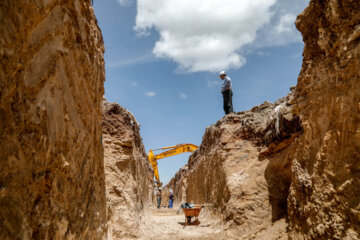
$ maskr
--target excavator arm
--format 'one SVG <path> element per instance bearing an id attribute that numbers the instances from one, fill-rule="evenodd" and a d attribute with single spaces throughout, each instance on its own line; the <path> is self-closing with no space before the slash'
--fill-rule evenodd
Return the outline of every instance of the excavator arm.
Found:
<path id="1" fill-rule="evenodd" d="M 169 157 L 186 152 L 192 152 L 194 151 L 199 147 L 193 144 L 180 144 L 175 146 L 165 147 L 160 149 L 150 150 L 148 154 L 148 158 L 151 165 L 154 171 L 154 176 L 156 180 L 156 184 L 161 187 L 161 184 L 158 171 L 157 160 L 164 158 Z M 157 151 L 160 150 L 168 150 L 163 152 L 156 155 L 155 155 L 153 151 Z"/>

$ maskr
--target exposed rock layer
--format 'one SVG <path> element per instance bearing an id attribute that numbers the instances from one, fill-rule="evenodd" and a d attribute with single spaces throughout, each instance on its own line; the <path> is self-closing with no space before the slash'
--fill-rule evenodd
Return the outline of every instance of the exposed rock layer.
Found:
<path id="1" fill-rule="evenodd" d="M 139 224 L 143 213 L 144 207 L 149 207 L 152 200 L 153 188 L 153 172 L 150 168 L 146 153 L 140 135 L 139 125 L 132 114 L 122 107 L 117 104 L 103 101 L 103 132 L 106 190 L 106 194 L 108 209 L 108 227 L 110 239 L 120 239 L 137 238 L 139 234 Z"/>
<path id="2" fill-rule="evenodd" d="M 292 182 L 289 199 L 289 217 L 293 239 L 360 239 L 360 93 L 360 1 L 346 0 L 341 1 L 329 0 L 323 1 L 311 1 L 309 6 L 298 18 L 296 24 L 298 28 L 302 33 L 305 44 L 303 66 L 298 80 L 296 100 L 297 104 L 297 111 L 301 116 L 304 129 L 304 133 L 299 142 L 299 146 L 292 165 Z"/>
<path id="3" fill-rule="evenodd" d="M 0 8 L 0 124 L 0 239 L 101 239 L 106 233 L 105 227 L 106 221 L 105 191 L 101 121 L 101 105 L 104 79 L 103 40 L 89 1 L 1 0 Z"/>

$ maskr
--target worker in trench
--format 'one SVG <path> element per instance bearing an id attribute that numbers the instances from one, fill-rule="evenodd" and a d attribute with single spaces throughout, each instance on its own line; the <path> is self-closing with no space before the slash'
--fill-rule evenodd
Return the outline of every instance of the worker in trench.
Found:
<path id="1" fill-rule="evenodd" d="M 169 198 L 168 208 L 173 208 L 173 196 L 174 198 L 173 194 L 173 190 L 171 189 L 170 189 L 168 198 Z"/>
<path id="2" fill-rule="evenodd" d="M 226 115 L 231 113 L 233 112 L 232 95 L 233 97 L 232 86 L 231 78 L 228 76 L 227 75 L 225 71 L 221 71 L 219 74 L 220 79 L 224 80 L 221 88 L 221 92 L 223 96 L 223 107 Z"/>
<path id="3" fill-rule="evenodd" d="M 157 190 L 156 194 L 157 200 L 157 208 L 160 209 L 161 205 L 161 195 L 162 195 L 161 191 L 161 187 L 160 186 Z"/>

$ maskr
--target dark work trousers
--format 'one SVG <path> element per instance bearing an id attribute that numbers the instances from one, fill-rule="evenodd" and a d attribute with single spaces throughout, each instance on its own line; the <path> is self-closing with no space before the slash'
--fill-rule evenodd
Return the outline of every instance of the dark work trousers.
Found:
<path id="1" fill-rule="evenodd" d="M 160 208 L 161 206 L 161 197 L 157 197 L 157 208 Z"/>
<path id="2" fill-rule="evenodd" d="M 231 89 L 227 90 L 226 90 L 222 93 L 223 95 L 224 104 L 223 107 L 226 115 L 227 114 L 231 113 L 233 112 L 233 108 L 232 99 L 233 93 Z"/>

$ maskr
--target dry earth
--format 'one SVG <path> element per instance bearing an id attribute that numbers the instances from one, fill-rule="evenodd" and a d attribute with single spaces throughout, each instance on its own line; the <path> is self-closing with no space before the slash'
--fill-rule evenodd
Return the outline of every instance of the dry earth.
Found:
<path id="1" fill-rule="evenodd" d="M 299 141 L 299 146 L 292 164 L 292 181 L 288 202 L 291 237 L 295 239 L 360 239 L 360 69 L 360 1 L 348 0 L 327 0 L 325 1 L 311 1 L 309 7 L 298 17 L 296 24 L 303 36 L 305 44 L 303 66 L 298 80 L 296 100 L 296 112 L 301 115 L 304 131 Z"/>
<path id="2" fill-rule="evenodd" d="M 140 230 L 142 236 L 138 239 L 149 240 L 182 240 L 180 239 L 189 240 L 191 239 L 204 240 L 253 239 L 264 240 L 288 240 L 285 228 L 287 224 L 284 219 L 259 230 L 256 234 L 250 235 L 234 235 L 231 231 L 226 231 L 226 227 L 217 216 L 213 215 L 211 208 L 205 207 L 205 209 L 201 211 L 199 218 L 200 224 L 198 225 L 193 224 L 186 226 L 184 225 L 185 219 L 183 212 L 181 211 L 177 214 L 177 208 L 171 209 L 164 208 L 160 209 L 153 208 L 147 211 L 141 223 Z"/>
<path id="3" fill-rule="evenodd" d="M 108 238 L 114 240 L 128 238 L 139 238 L 139 232 L 138 232 L 140 220 L 143 215 L 144 208 L 148 208 L 151 204 L 153 192 L 153 172 L 150 168 L 146 153 L 140 137 L 140 127 L 133 115 L 124 108 L 115 103 L 109 103 L 104 98 L 103 105 L 103 119 L 102 123 L 103 133 L 105 173 L 108 227 Z"/>
<path id="4" fill-rule="evenodd" d="M 219 222 L 213 218 L 211 218 L 209 211 L 205 209 L 201 213 L 199 217 L 200 225 L 192 225 L 184 226 L 185 218 L 182 210 L 177 214 L 178 207 L 174 207 L 174 209 L 161 208 L 161 209 L 152 208 L 148 210 L 142 222 L 141 226 L 141 230 L 142 236 L 140 239 L 149 240 L 165 240 L 172 239 L 176 240 L 185 239 L 203 239 L 210 240 L 223 239 L 222 228 Z"/>
<path id="5" fill-rule="evenodd" d="M 51 1 L 34 0 L 0 0 L 0 193 L 0 239 L 101 239 L 106 233 L 106 215 L 105 180 L 103 156 L 101 118 L 101 105 L 104 92 L 103 83 L 105 79 L 103 54 L 104 49 L 102 36 L 89 1 L 77 0 Z"/>

